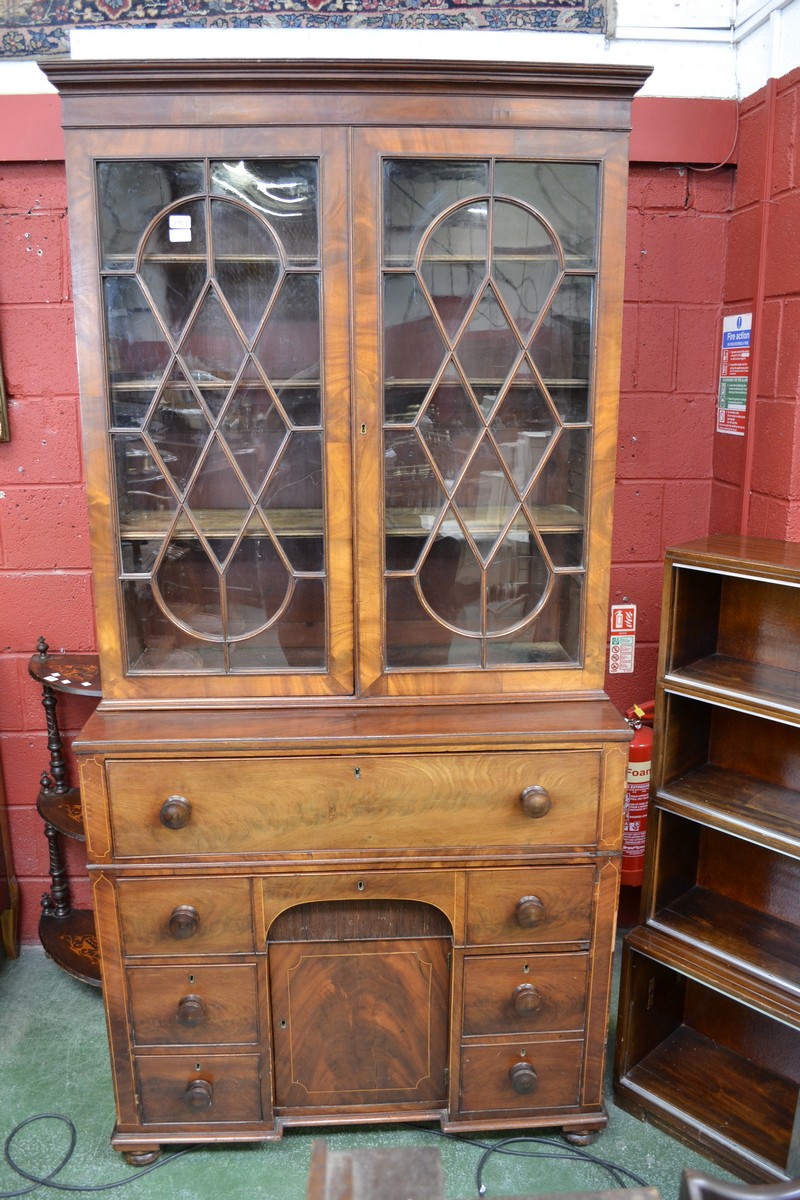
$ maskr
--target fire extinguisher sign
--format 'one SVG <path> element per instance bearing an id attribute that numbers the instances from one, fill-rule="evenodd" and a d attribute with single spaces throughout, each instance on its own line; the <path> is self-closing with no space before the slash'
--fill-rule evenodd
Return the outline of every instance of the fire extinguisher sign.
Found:
<path id="1" fill-rule="evenodd" d="M 632 673 L 634 669 L 636 625 L 636 604 L 626 604 L 611 605 L 609 653 L 609 673 Z"/>

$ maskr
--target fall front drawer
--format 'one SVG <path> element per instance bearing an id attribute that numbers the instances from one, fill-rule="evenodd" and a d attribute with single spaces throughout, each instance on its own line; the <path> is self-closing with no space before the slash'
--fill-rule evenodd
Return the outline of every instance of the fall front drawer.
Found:
<path id="1" fill-rule="evenodd" d="M 596 843 L 601 755 L 593 750 L 554 750 L 516 753 L 345 756 L 322 758 L 110 760 L 106 765 L 115 853 L 119 858 L 320 851 L 450 847 L 591 847 Z"/>
<path id="2" fill-rule="evenodd" d="M 255 951 L 250 880 L 245 878 L 188 877 L 184 879 L 124 879 L 118 883 L 118 897 L 124 952 L 128 955 L 196 955 L 200 953 L 233 954 Z"/>

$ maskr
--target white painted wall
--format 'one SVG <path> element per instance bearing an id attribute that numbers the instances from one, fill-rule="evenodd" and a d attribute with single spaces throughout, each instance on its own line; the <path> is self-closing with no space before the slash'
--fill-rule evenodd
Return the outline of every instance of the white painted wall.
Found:
<path id="1" fill-rule="evenodd" d="M 780 77 L 800 65 L 800 0 L 631 0 L 619 0 L 608 38 L 588 34 L 503 31 L 445 31 L 349 29 L 175 30 L 100 29 L 76 30 L 72 36 L 72 56 L 79 58 L 258 58 L 327 57 L 385 59 L 398 58 L 644 64 L 654 68 L 642 95 L 677 97 L 744 98 L 760 88 L 770 76 Z M 0 93 L 19 94 L 53 90 L 35 63 L 1 62 Z"/>

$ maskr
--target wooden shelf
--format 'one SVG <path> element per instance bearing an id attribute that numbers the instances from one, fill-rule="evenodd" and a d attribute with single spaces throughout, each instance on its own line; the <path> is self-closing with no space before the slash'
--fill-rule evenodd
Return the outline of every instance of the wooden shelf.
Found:
<path id="1" fill-rule="evenodd" d="M 37 799 L 37 810 L 43 820 L 71 839 L 83 842 L 85 838 L 83 824 L 80 789 L 72 786 L 68 791 L 60 793 L 50 790 L 41 789 Z"/>
<path id="2" fill-rule="evenodd" d="M 46 954 L 70 975 L 92 986 L 101 987 L 100 960 L 95 928 L 94 913 L 90 910 L 72 909 L 67 916 L 60 917 L 46 912 L 42 914 L 39 924 L 39 935 Z"/>
<path id="3" fill-rule="evenodd" d="M 725 964 L 746 972 L 763 981 L 768 1002 L 775 989 L 788 994 L 795 1009 L 795 1022 L 800 1028 L 800 942 L 797 936 L 797 927 L 699 886 L 694 886 L 667 905 L 658 909 L 649 922 L 652 927 L 691 943 L 708 954 L 720 958 Z"/>
<path id="4" fill-rule="evenodd" d="M 757 1177 L 780 1179 L 787 1177 L 777 1164 L 787 1163 L 798 1106 L 798 1085 L 763 1068 L 683 1024 L 667 1036 L 625 1076 L 623 1096 L 644 1102 L 648 1115 L 663 1113 L 669 1131 L 695 1144 L 717 1149 L 717 1157 L 728 1159 L 730 1143 L 746 1149 L 748 1156 L 756 1159 Z M 734 1170 L 743 1169 L 739 1156 L 731 1164 Z"/>
<path id="5" fill-rule="evenodd" d="M 800 857 L 800 792 L 771 784 L 736 771 L 706 763 L 697 769 L 668 782 L 656 791 L 655 802 L 658 806 L 714 828 L 796 857 Z"/>
<path id="6" fill-rule="evenodd" d="M 780 714 L 787 719 L 800 723 L 800 673 L 760 663 L 747 662 L 717 653 L 667 673 L 664 682 L 668 690 L 677 690 L 684 694 L 702 694 L 746 711 L 757 711 L 761 709 Z"/>

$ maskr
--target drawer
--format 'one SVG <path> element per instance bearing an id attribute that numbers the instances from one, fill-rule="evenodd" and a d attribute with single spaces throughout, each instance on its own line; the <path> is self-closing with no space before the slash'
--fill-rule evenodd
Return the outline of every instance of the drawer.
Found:
<path id="1" fill-rule="evenodd" d="M 516 1111 L 527 1113 L 533 1110 L 560 1109 L 578 1105 L 584 1041 L 576 1039 L 541 1042 L 529 1041 L 509 1044 L 471 1045 L 462 1048 L 461 1061 L 460 1113 L 500 1111 Z"/>
<path id="2" fill-rule="evenodd" d="M 594 869 L 591 865 L 472 871 L 468 872 L 467 907 L 467 943 L 477 945 L 526 943 L 533 944 L 575 942 L 586 943 L 590 940 Z"/>
<path id="3" fill-rule="evenodd" d="M 192 963 L 185 966 L 138 966 L 126 970 L 131 1006 L 132 1041 L 138 1046 L 154 1046 L 220 1044 L 258 1044 L 257 970 L 255 964 L 209 965 Z"/>
<path id="4" fill-rule="evenodd" d="M 522 753 L 379 755 L 304 758 L 108 761 L 106 766 L 115 854 L 120 857 L 168 856 L 416 848 L 534 847 L 538 846 L 591 847 L 596 842 L 600 771 L 600 751 L 553 750 Z"/>
<path id="5" fill-rule="evenodd" d="M 250 880 L 245 878 L 190 877 L 185 879 L 123 879 L 117 885 L 124 952 L 128 955 L 196 955 L 200 953 L 253 953 L 254 947 Z"/>
<path id="6" fill-rule="evenodd" d="M 210 1054 L 199 1058 L 193 1055 L 147 1057 L 139 1056 L 134 1060 L 138 1080 L 143 1124 L 184 1123 L 257 1123 L 262 1117 L 259 1059 L 257 1055 L 218 1055 Z"/>
<path id="7" fill-rule="evenodd" d="M 536 1032 L 580 1032 L 584 1029 L 588 954 L 542 954 L 536 955 L 494 955 L 466 957 L 464 965 L 463 1036 L 473 1035 Z"/>

